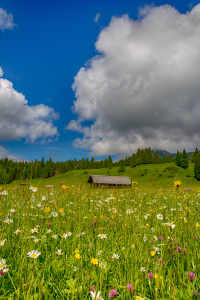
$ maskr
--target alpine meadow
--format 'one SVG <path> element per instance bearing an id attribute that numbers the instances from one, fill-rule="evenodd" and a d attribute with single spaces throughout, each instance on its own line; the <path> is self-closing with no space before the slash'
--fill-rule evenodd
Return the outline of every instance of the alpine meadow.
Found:
<path id="1" fill-rule="evenodd" d="M 143 0 L 47 0 L 0 0 L 0 231 L 0 300 L 195 300 L 200 299 L 200 87 L 200 0 Z"/>

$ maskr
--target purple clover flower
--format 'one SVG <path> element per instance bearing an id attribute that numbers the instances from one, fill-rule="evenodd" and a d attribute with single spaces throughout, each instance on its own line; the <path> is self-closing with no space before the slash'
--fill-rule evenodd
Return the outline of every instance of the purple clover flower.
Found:
<path id="1" fill-rule="evenodd" d="M 114 296 L 118 294 L 116 290 L 114 289 L 112 289 L 109 294 L 110 299 L 111 298 L 116 297 Z"/>

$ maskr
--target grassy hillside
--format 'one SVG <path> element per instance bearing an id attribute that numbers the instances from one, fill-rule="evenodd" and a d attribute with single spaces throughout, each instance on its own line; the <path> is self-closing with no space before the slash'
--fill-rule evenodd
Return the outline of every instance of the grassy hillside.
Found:
<path id="1" fill-rule="evenodd" d="M 194 164 L 190 162 L 188 170 L 185 170 L 176 166 L 174 163 L 166 163 L 168 164 L 152 165 L 141 165 L 133 168 L 132 176 L 132 180 L 137 182 L 138 184 L 151 186 L 149 185 L 157 186 L 162 185 L 169 186 L 173 186 L 174 180 L 181 180 L 184 187 L 188 187 L 199 186 L 200 188 L 200 183 L 193 177 L 194 171 Z M 81 186 L 87 187 L 91 185 L 86 183 L 88 179 L 91 174 L 96 175 L 124 176 L 130 177 L 131 168 L 127 166 L 125 171 L 121 173 L 117 173 L 118 167 L 114 167 L 111 169 L 106 168 L 100 169 L 78 170 L 68 172 L 64 174 L 57 175 L 48 179 L 44 178 L 40 178 L 26 181 L 33 186 L 43 187 L 48 184 L 52 184 L 55 188 L 60 186 L 62 180 L 68 186 L 74 185 L 76 187 Z M 17 180 L 7 185 L 7 187 L 14 187 L 15 185 L 19 186 L 22 180 Z"/>

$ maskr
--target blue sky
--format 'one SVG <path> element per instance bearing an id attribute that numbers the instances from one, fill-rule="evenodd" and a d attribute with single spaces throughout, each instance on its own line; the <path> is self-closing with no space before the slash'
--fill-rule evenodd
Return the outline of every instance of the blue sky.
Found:
<path id="1" fill-rule="evenodd" d="M 51 157 L 55 161 L 64 161 L 70 159 L 94 156 L 97 160 L 111 154 L 113 159 L 132 154 L 139 147 L 148 147 L 173 151 L 185 149 L 190 151 L 199 146 L 198 119 L 200 96 L 199 83 L 195 81 L 199 74 L 199 68 L 193 69 L 200 63 L 200 42 L 198 41 L 200 25 L 200 8 L 197 1 L 190 2 L 186 1 L 123 1 L 114 0 L 86 1 L 2 0 L 0 4 L 0 73 L 1 77 L 0 104 L 0 158 L 8 157 L 14 159 L 32 160 Z"/>

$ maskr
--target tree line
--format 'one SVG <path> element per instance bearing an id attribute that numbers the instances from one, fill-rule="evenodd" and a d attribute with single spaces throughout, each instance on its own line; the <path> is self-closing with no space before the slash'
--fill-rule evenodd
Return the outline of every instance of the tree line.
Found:
<path id="1" fill-rule="evenodd" d="M 37 160 L 29 162 L 25 161 L 21 161 L 15 162 L 6 158 L 0 160 L 0 184 L 8 183 L 18 179 L 22 180 L 38 178 L 48 178 L 53 176 L 57 174 L 63 174 L 70 171 L 75 170 L 84 169 L 82 170 L 93 169 L 108 168 L 110 169 L 114 166 L 118 166 L 118 172 L 123 172 L 126 166 L 135 167 L 141 164 L 156 164 L 169 163 L 175 161 L 171 156 L 165 157 L 160 157 L 157 150 L 153 156 L 151 147 L 143 149 L 138 148 L 137 152 L 132 154 L 132 156 L 127 157 L 116 162 L 113 161 L 110 155 L 103 160 L 95 160 L 93 156 L 90 161 L 88 158 L 83 158 L 80 160 L 75 159 L 73 160 L 68 160 L 64 162 L 53 162 L 51 158 L 45 161 L 43 156 L 41 160 Z"/>

